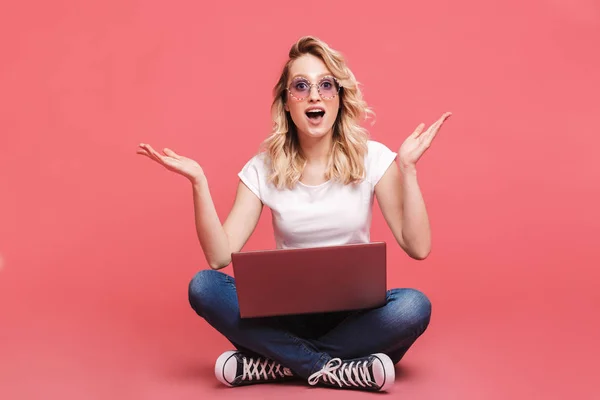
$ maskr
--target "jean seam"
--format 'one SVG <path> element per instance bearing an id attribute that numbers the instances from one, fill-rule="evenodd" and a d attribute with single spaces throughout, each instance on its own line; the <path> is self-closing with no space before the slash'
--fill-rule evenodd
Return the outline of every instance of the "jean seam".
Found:
<path id="1" fill-rule="evenodd" d="M 326 363 L 329 359 L 329 356 L 325 354 L 322 354 L 320 358 L 316 361 L 314 365 L 311 367 L 310 374 L 311 375 L 316 372 L 321 370 Z M 320 366 L 320 367 L 317 366 L 321 365 Z"/>
<path id="2" fill-rule="evenodd" d="M 307 354 L 316 353 L 320 353 L 316 350 L 312 350 L 307 347 L 303 340 L 292 334 L 286 329 L 282 327 L 281 328 L 282 330 L 288 338 L 292 340 L 296 344 L 300 346 Z"/>

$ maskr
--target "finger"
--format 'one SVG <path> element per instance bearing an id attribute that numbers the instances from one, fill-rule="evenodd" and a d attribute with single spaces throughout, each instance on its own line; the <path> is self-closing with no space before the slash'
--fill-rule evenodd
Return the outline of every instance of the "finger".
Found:
<path id="1" fill-rule="evenodd" d="M 138 152 L 137 153 L 145 156 L 158 163 L 164 167 L 174 169 L 179 169 L 176 158 L 159 156 L 150 153 L 146 150 L 138 150 Z"/>
<path id="2" fill-rule="evenodd" d="M 149 155 L 150 153 L 149 145 L 144 143 L 140 143 L 139 146 L 139 150 L 142 150 L 148 153 Z"/>
<path id="3" fill-rule="evenodd" d="M 439 131 L 444 121 L 453 114 L 449 112 L 446 112 L 434 123 L 428 128 L 426 132 L 419 137 L 422 146 L 428 148 Z"/>
<path id="4" fill-rule="evenodd" d="M 181 156 L 176 153 L 172 150 L 168 148 L 166 148 L 162 150 L 165 154 L 169 156 L 177 159 L 181 159 Z"/>
<path id="5" fill-rule="evenodd" d="M 149 156 L 150 154 L 145 144 L 141 143 L 140 145 L 139 143 L 139 147 L 136 151 L 136 153 L 141 154 L 143 154 Z"/>
<path id="6" fill-rule="evenodd" d="M 431 142 L 436 134 L 438 129 L 439 129 L 439 121 L 438 121 L 433 124 L 419 137 L 420 141 L 421 144 L 426 146 L 428 147 Z"/>
<path id="7" fill-rule="evenodd" d="M 154 161 L 162 164 L 162 161 L 159 160 L 154 156 L 146 149 L 140 149 L 135 153 L 145 156 Z"/>
<path id="8" fill-rule="evenodd" d="M 440 129 L 441 125 L 453 114 L 451 112 L 447 112 L 443 114 L 434 125 L 436 125 L 436 131 Z"/>
<path id="9" fill-rule="evenodd" d="M 138 151 L 138 154 L 148 158 L 154 162 L 164 166 L 164 163 L 161 161 L 156 159 L 156 157 L 145 151 Z"/>
<path id="10" fill-rule="evenodd" d="M 448 117 L 449 118 L 452 114 L 448 112 L 442 115 L 428 130 L 427 134 L 425 136 L 429 137 L 434 136 L 435 136 L 440 129 L 442 125 Z"/>
<path id="11" fill-rule="evenodd" d="M 164 157 L 150 146 L 151 145 L 145 145 L 145 147 L 149 153 L 157 162 L 164 163 Z"/>
<path id="12" fill-rule="evenodd" d="M 432 126 L 430 130 L 430 135 L 435 135 L 439 130 L 444 120 L 442 119 L 437 120 Z"/>
<path id="13" fill-rule="evenodd" d="M 438 133 L 444 121 L 445 120 L 439 120 L 430 128 L 429 132 L 425 135 L 423 140 L 426 146 L 429 147 L 431 143 Z"/>
<path id="14" fill-rule="evenodd" d="M 439 126 L 434 124 L 423 137 L 423 143 L 428 147 L 436 135 L 439 129 Z"/>
<path id="15" fill-rule="evenodd" d="M 151 145 L 147 144 L 144 144 L 143 147 L 151 154 L 156 154 L 156 152 Z"/>
<path id="16" fill-rule="evenodd" d="M 425 125 L 424 123 L 420 123 L 415 130 L 412 135 L 414 138 L 419 137 L 419 136 L 423 131 Z"/>

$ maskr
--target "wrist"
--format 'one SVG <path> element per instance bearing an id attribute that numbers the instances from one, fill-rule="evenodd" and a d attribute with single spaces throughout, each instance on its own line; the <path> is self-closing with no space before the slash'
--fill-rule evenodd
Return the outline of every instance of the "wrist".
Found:
<path id="1" fill-rule="evenodd" d="M 191 177 L 189 178 L 191 183 L 194 188 L 198 188 L 203 187 L 207 185 L 207 180 L 204 174 L 199 174 L 201 175 Z"/>
<path id="2" fill-rule="evenodd" d="M 417 173 L 416 165 L 414 164 L 404 164 L 400 162 L 398 162 L 399 168 L 400 168 L 400 172 L 404 175 L 416 175 Z"/>

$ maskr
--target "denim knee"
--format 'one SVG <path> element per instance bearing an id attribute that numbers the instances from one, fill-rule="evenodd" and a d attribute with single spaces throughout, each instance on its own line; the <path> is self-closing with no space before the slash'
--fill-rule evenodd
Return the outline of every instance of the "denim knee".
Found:
<path id="1" fill-rule="evenodd" d="M 223 279 L 225 274 L 215 270 L 202 270 L 197 272 L 191 280 L 188 287 L 188 298 L 191 306 L 200 316 L 203 309 L 211 304 L 216 293 L 216 290 L 219 285 L 219 281 Z"/>
<path id="2" fill-rule="evenodd" d="M 402 289 L 391 289 L 388 295 L 388 301 L 395 305 L 395 317 L 402 328 L 407 328 L 414 329 L 418 335 L 423 333 L 430 322 L 432 307 L 430 300 L 424 293 L 416 289 L 408 288 Z"/>

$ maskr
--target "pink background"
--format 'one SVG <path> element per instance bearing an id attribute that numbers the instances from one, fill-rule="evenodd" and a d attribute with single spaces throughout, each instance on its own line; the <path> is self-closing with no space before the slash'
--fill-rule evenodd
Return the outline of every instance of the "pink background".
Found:
<path id="1" fill-rule="evenodd" d="M 190 184 L 134 152 L 139 141 L 170 148 L 198 160 L 206 171 L 219 215 L 224 219 L 232 203 L 239 170 L 269 132 L 271 92 L 291 44 L 304 34 L 314 34 L 345 54 L 378 118 L 371 136 L 395 150 L 420 122 L 431 123 L 446 110 L 454 113 L 419 164 L 419 178 L 433 225 L 433 252 L 422 263 L 408 258 L 398 247 L 376 208 L 371 239 L 389 242 L 389 287 L 408 286 L 423 290 L 433 301 L 432 324 L 399 365 L 393 394 L 412 399 L 596 398 L 598 373 L 600 230 L 600 167 L 596 157 L 600 143 L 600 4 L 593 0 L 369 2 L 286 2 L 108 1 L 5 1 L 0 7 L 0 325 L 0 399 L 195 399 L 213 396 L 275 398 L 357 398 L 364 393 L 272 385 L 225 390 L 216 381 L 211 371 L 216 357 L 231 345 L 188 308 L 187 283 L 196 270 L 207 268 L 194 232 Z M 269 248 L 274 245 L 268 211 L 245 249 Z"/>

